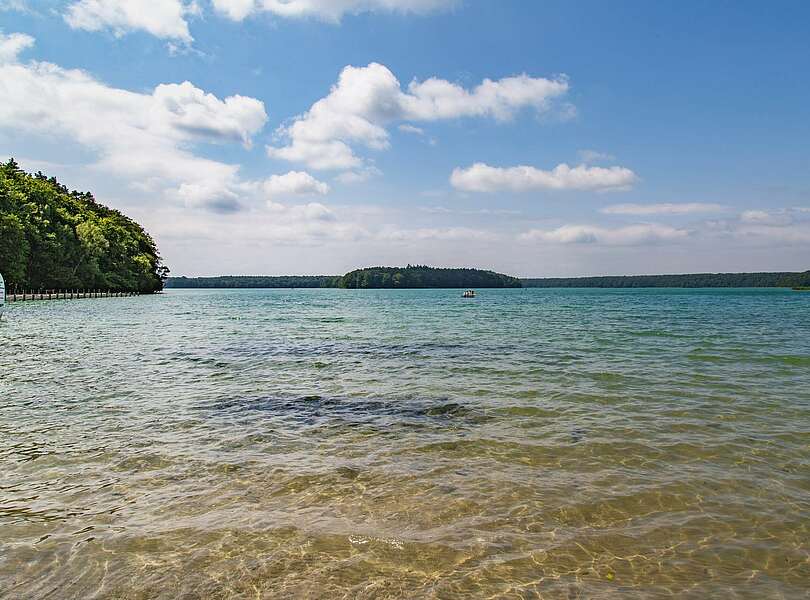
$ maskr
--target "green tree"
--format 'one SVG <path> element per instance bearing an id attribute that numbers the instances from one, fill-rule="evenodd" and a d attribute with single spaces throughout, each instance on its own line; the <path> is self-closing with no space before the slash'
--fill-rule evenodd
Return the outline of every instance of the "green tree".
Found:
<path id="1" fill-rule="evenodd" d="M 11 287 L 26 288 L 100 288 L 127 291 L 153 292 L 159 291 L 168 275 L 152 238 L 142 227 L 121 213 L 97 203 L 92 194 L 70 191 L 53 177 L 49 178 L 42 173 L 26 174 L 12 159 L 0 166 L 0 269 Z"/>
<path id="2" fill-rule="evenodd" d="M 0 214 L 0 265 L 7 265 L 4 274 L 10 282 L 18 282 L 24 279 L 27 260 L 29 249 L 24 227 L 18 216 L 14 214 Z"/>

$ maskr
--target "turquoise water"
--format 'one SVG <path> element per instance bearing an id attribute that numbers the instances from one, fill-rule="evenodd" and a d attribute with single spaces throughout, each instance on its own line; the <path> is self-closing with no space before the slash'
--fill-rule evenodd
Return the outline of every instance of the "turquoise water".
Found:
<path id="1" fill-rule="evenodd" d="M 0 326 L 0 598 L 462 598 L 807 598 L 810 578 L 810 295 L 777 290 L 525 290 L 480 290 L 475 300 L 462 300 L 459 290 L 171 290 L 160 296 L 11 304 Z"/>

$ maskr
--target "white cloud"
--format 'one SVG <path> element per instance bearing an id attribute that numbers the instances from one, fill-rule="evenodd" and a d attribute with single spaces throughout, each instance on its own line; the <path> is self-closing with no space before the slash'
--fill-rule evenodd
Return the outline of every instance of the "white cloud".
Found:
<path id="1" fill-rule="evenodd" d="M 291 171 L 283 175 L 273 175 L 263 182 L 263 189 L 265 193 L 271 197 L 282 196 L 315 194 L 324 195 L 329 192 L 329 186 L 325 183 L 318 180 L 308 173 L 300 171 Z"/>
<path id="2" fill-rule="evenodd" d="M 522 215 L 521 211 L 502 209 L 490 209 L 486 208 L 469 210 L 470 209 L 463 210 L 453 209 L 443 206 L 422 206 L 417 209 L 428 214 L 441 215 L 446 215 L 455 214 L 464 215 L 507 216 L 513 216 Z"/>
<path id="3" fill-rule="evenodd" d="M 0 0 L 0 11 L 13 11 L 30 14 L 37 14 L 34 10 L 33 11 L 25 0 Z"/>
<path id="4" fill-rule="evenodd" d="M 204 213 L 184 211 L 173 208 L 164 211 L 160 226 L 160 238 L 174 244 L 187 244 L 193 240 L 197 256 L 205 251 L 208 244 L 199 245 L 198 240 L 204 240 L 217 245 L 220 250 L 240 246 L 245 254 L 242 258 L 253 261 L 258 248 L 269 251 L 272 245 L 291 245 L 301 248 L 321 245 L 328 242 L 352 242 L 369 237 L 368 231 L 358 224 L 341 220 L 334 211 L 320 203 L 311 203 L 300 205 L 286 205 L 269 202 L 265 205 L 238 212 L 225 212 L 214 219 Z"/>
<path id="5" fill-rule="evenodd" d="M 657 224 L 638 224 L 612 229 L 588 225 L 565 225 L 553 230 L 545 230 L 533 229 L 519 236 L 520 241 L 570 244 L 599 244 L 621 246 L 629 246 L 650 244 L 683 239 L 689 235 L 687 231 Z"/>
<path id="6" fill-rule="evenodd" d="M 186 81 L 180 84 L 161 84 L 156 87 L 153 94 L 154 99 L 170 116 L 173 127 L 186 131 L 191 135 L 218 140 L 239 140 L 248 148 L 251 144 L 251 137 L 263 128 L 267 118 L 263 102 L 253 98 L 236 95 L 228 97 L 223 101 Z"/>
<path id="7" fill-rule="evenodd" d="M 339 174 L 335 177 L 335 180 L 344 184 L 353 184 L 362 183 L 367 181 L 374 177 L 380 176 L 383 173 L 379 169 L 371 165 L 369 165 L 354 171 L 346 171 Z"/>
<path id="8" fill-rule="evenodd" d="M 412 81 L 408 87 L 409 94 L 404 94 L 398 98 L 402 105 L 404 118 L 427 121 L 465 117 L 491 117 L 501 121 L 511 119 L 519 109 L 532 108 L 539 112 L 547 110 L 552 99 L 563 95 L 569 90 L 569 83 L 565 77 L 552 80 L 544 78 L 534 78 L 524 74 L 503 78 L 497 81 L 486 79 L 470 92 L 457 84 L 437 78 L 431 78 L 423 82 Z"/>
<path id="9" fill-rule="evenodd" d="M 234 20 L 241 20 L 254 13 L 262 11 L 286 18 L 299 18 L 312 17 L 332 22 L 339 22 L 343 15 L 367 12 L 391 12 L 423 14 L 452 7 L 457 4 L 457 0 L 213 0 L 214 7 L 224 15 Z"/>
<path id="10" fill-rule="evenodd" d="M 6 35 L 0 32 L 0 64 L 16 62 L 19 54 L 24 50 L 34 45 L 35 41 L 33 37 L 25 34 L 17 33 Z"/>
<path id="11" fill-rule="evenodd" d="M 291 210 L 293 215 L 297 215 L 304 220 L 325 221 L 336 221 L 337 218 L 334 212 L 326 206 L 320 203 L 306 203 L 308 204 L 294 206 Z"/>
<path id="12" fill-rule="evenodd" d="M 199 14 L 199 7 L 195 2 L 185 3 L 181 0 L 79 0 L 68 7 L 64 17 L 66 21 L 72 28 L 93 31 L 110 29 L 119 37 L 135 30 L 143 30 L 159 38 L 177 40 L 187 43 L 193 41 L 185 16 Z"/>
<path id="13" fill-rule="evenodd" d="M 765 210 L 746 210 L 740 213 L 740 222 L 749 225 L 758 225 L 774 227 L 783 227 L 791 225 L 796 225 L 800 226 L 808 224 L 806 215 L 809 211 L 807 209 L 795 208 L 773 208 Z"/>
<path id="14" fill-rule="evenodd" d="M 363 165 L 364 161 L 354 153 L 351 143 L 377 150 L 389 148 L 389 134 L 385 126 L 395 121 L 428 121 L 466 117 L 490 117 L 500 120 L 509 119 L 522 108 L 532 108 L 539 112 L 548 110 L 552 101 L 567 92 L 568 84 L 565 78 L 553 80 L 522 75 L 494 81 L 486 80 L 472 90 L 467 90 L 456 84 L 435 78 L 410 82 L 407 92 L 403 92 L 399 81 L 387 67 L 376 62 L 364 67 L 346 66 L 327 96 L 319 100 L 305 113 L 278 131 L 278 136 L 288 141 L 286 146 L 266 148 L 270 157 L 301 163 L 315 169 L 352 169 Z"/>
<path id="15" fill-rule="evenodd" d="M 195 154 L 192 147 L 201 142 L 230 142 L 238 140 L 247 145 L 253 135 L 263 128 L 267 117 L 262 102 L 237 95 L 220 100 L 188 83 L 160 85 L 151 93 L 138 93 L 108 86 L 81 70 L 69 70 L 50 63 L 34 61 L 26 64 L 10 63 L 0 65 L 0 128 L 19 134 L 39 134 L 48 139 L 59 137 L 80 145 L 99 156 L 96 166 L 107 174 L 127 178 L 141 188 L 166 192 L 171 198 L 193 205 L 208 206 L 216 210 L 234 210 L 237 206 L 235 198 L 241 192 L 237 166 L 208 159 Z"/>
<path id="16" fill-rule="evenodd" d="M 631 215 L 639 216 L 644 215 L 660 215 L 664 214 L 673 215 L 681 215 L 701 213 L 716 213 L 725 211 L 727 208 L 721 204 L 703 203 L 660 203 L 656 204 L 623 204 L 611 205 L 600 210 L 604 214 Z"/>
<path id="17" fill-rule="evenodd" d="M 215 178 L 181 183 L 176 190 L 169 190 L 169 196 L 178 198 L 185 206 L 194 207 L 204 207 L 211 212 L 224 213 L 238 212 L 244 208 L 240 200 L 240 195 L 236 190 L 235 172 L 223 181 Z"/>
<path id="18" fill-rule="evenodd" d="M 397 127 L 401 132 L 408 133 L 420 136 L 424 136 L 425 132 L 424 129 L 408 124 L 402 124 Z"/>
<path id="19" fill-rule="evenodd" d="M 784 213 L 780 214 L 776 214 L 763 210 L 746 210 L 740 214 L 740 220 L 745 223 L 766 224 L 785 224 L 790 222 L 790 218 Z"/>
<path id="20" fill-rule="evenodd" d="M 462 227 L 450 227 L 448 228 L 430 228 L 408 229 L 384 230 L 380 235 L 380 237 L 387 240 L 408 242 L 411 241 L 426 241 L 430 240 L 447 241 L 461 241 L 465 242 L 476 241 L 493 241 L 497 239 L 497 235 L 491 232 L 487 231 Z"/>
<path id="21" fill-rule="evenodd" d="M 257 9 L 257 4 L 256 0 L 213 0 L 213 4 L 216 10 L 227 17 L 235 21 L 241 21 Z"/>
<path id="22" fill-rule="evenodd" d="M 728 227 L 727 232 L 733 237 L 749 242 L 763 243 L 769 246 L 780 245 L 810 244 L 810 222 L 806 221 L 789 222 L 785 221 L 771 221 L 767 222 L 744 222 Z"/>
<path id="23" fill-rule="evenodd" d="M 457 189 L 470 192 L 524 192 L 540 190 L 589 190 L 602 191 L 627 189 L 637 181 L 637 176 L 629 169 L 617 166 L 605 168 L 580 165 L 572 168 L 563 163 L 548 171 L 529 166 L 520 166 L 508 168 L 493 167 L 483 163 L 477 163 L 466 169 L 457 168 L 451 173 L 450 183 Z"/>
<path id="24" fill-rule="evenodd" d="M 279 204 L 274 198 L 303 193 L 325 194 L 329 187 L 305 172 L 293 172 L 260 180 L 244 180 L 239 167 L 198 155 L 200 143 L 238 143 L 249 145 L 252 137 L 262 129 L 267 118 L 262 102 L 238 95 L 220 99 L 188 83 L 158 85 L 152 92 L 133 92 L 107 85 L 83 71 L 65 69 L 53 64 L 33 61 L 28 63 L 10 62 L 0 66 L 0 129 L 11 138 L 24 138 L 35 144 L 37 136 L 48 144 L 58 140 L 67 156 L 91 154 L 92 164 L 73 165 L 69 171 L 81 170 L 91 180 L 100 179 L 102 183 L 91 188 L 121 188 L 119 199 L 102 196 L 104 202 L 122 209 L 120 197 L 128 197 L 126 211 L 156 234 L 169 261 L 172 253 L 186 254 L 190 261 L 199 261 L 202 249 L 188 250 L 189 240 L 210 240 L 218 247 L 241 253 L 242 260 L 259 249 L 266 251 L 277 245 L 315 246 L 356 241 L 369 235 L 362 226 L 341 220 L 331 208 L 316 202 L 294 205 Z M 0 43 L 19 48 L 32 42 L 13 36 L 2 36 Z M 16 57 L 17 49 L 7 52 L 8 57 Z"/>

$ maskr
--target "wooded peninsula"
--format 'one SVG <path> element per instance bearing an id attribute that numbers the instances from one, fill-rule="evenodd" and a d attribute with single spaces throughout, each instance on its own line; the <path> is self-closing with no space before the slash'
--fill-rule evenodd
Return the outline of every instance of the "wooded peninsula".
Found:
<path id="1" fill-rule="evenodd" d="M 89 192 L 71 191 L 55 179 L 41 173 L 31 174 L 22 171 L 14 160 L 0 164 L 0 272 L 5 277 L 7 292 L 48 289 L 152 293 L 162 289 L 169 270 L 163 265 L 154 240 L 140 225 L 118 211 L 99 204 Z"/>

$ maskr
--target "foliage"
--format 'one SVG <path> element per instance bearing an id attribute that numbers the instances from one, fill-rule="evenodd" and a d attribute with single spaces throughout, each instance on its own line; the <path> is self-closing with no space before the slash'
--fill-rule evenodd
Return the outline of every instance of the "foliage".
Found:
<path id="1" fill-rule="evenodd" d="M 617 276 L 566 278 L 523 279 L 523 287 L 568 288 L 574 287 L 583 288 L 648 288 L 653 287 L 676 288 L 710 288 L 723 287 L 734 288 L 757 287 L 797 287 L 810 285 L 810 270 L 802 273 L 781 272 L 767 273 L 736 273 L 665 275 Z"/>
<path id="2" fill-rule="evenodd" d="M 355 270 L 343 276 L 340 281 L 340 287 L 353 289 L 402 288 L 518 288 L 522 286 L 519 279 L 490 271 L 474 269 L 451 269 L 409 265 L 405 268 L 393 267 L 377 267 Z"/>
<path id="3" fill-rule="evenodd" d="M 166 288 L 331 288 L 338 287 L 340 276 L 221 276 L 217 277 L 198 277 L 194 278 L 182 277 L 170 277 L 166 282 Z"/>
<path id="4" fill-rule="evenodd" d="M 329 288 L 340 287 L 353 289 L 382 288 L 457 288 L 522 287 L 570 288 L 575 287 L 624 288 L 664 287 L 683 288 L 718 287 L 789 287 L 798 288 L 810 286 L 810 271 L 802 273 L 761 273 L 619 276 L 572 278 L 519 279 L 487 271 L 472 269 L 441 269 L 422 266 L 410 266 L 403 268 L 377 267 L 353 271 L 343 276 L 231 276 L 191 278 L 183 277 L 168 278 L 166 288 Z"/>
<path id="5" fill-rule="evenodd" d="M 154 241 L 142 227 L 121 213 L 97 203 L 90 193 L 70 191 L 53 177 L 49 178 L 39 172 L 33 175 L 24 173 L 13 159 L 0 166 L 0 270 L 6 279 L 6 289 L 101 289 L 119 291 L 155 292 L 161 290 L 169 269 L 163 266 Z"/>

